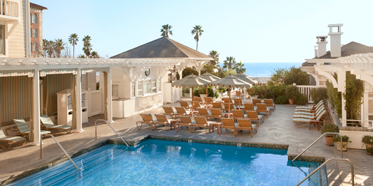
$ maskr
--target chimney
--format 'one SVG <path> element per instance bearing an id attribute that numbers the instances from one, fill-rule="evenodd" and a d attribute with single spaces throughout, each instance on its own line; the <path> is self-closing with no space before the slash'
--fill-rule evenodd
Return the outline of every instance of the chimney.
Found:
<path id="1" fill-rule="evenodd" d="M 326 54 L 326 46 L 328 42 L 327 43 L 326 38 L 329 36 L 319 36 L 315 37 L 317 38 L 317 43 L 315 44 L 318 44 L 317 57 L 324 56 L 322 55 Z"/>
<path id="2" fill-rule="evenodd" d="M 314 46 L 315 56 L 315 58 L 318 58 L 318 51 L 317 46 Z"/>
<path id="3" fill-rule="evenodd" d="M 329 32 L 330 40 L 330 49 L 331 57 L 341 57 L 341 34 L 342 36 L 343 32 L 341 32 L 341 27 L 344 25 L 342 24 L 329 24 L 328 26 L 330 30 Z"/>

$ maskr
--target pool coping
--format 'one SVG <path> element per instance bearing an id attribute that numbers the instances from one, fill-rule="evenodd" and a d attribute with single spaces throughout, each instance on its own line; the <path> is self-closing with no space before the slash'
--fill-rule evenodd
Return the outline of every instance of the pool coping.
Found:
<path id="1" fill-rule="evenodd" d="M 135 146 L 149 139 L 163 140 L 172 141 L 186 142 L 195 143 L 210 144 L 221 145 L 236 146 L 247 147 L 264 148 L 277 149 L 288 150 L 290 146 L 286 144 L 264 143 L 243 142 L 239 141 L 228 141 L 220 140 L 204 139 L 181 137 L 162 136 L 154 135 L 148 135 L 142 137 L 135 140 L 126 140 L 127 144 L 131 146 Z M 26 177 L 58 164 L 68 160 L 68 157 L 64 156 L 56 159 L 50 162 L 40 166 L 22 172 L 18 174 L 17 173 L 8 177 L 9 178 L 0 183 L 0 185 L 6 185 Z M 106 140 L 71 154 L 71 158 L 73 158 L 108 144 L 125 145 L 123 141 L 115 138 L 111 138 Z M 325 157 L 316 156 L 302 155 L 296 160 L 301 161 L 305 161 L 321 163 L 325 162 Z M 293 159 L 297 154 L 291 154 L 287 154 L 289 160 Z M 320 185 L 328 185 L 322 183 Z"/>

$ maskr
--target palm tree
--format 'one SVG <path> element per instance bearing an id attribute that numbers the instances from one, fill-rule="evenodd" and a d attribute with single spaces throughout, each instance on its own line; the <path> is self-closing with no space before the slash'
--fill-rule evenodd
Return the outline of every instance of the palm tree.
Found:
<path id="1" fill-rule="evenodd" d="M 95 51 L 92 51 L 91 56 L 91 58 L 100 58 L 99 54 Z"/>
<path id="2" fill-rule="evenodd" d="M 228 69 L 232 69 L 236 63 L 235 58 L 231 56 L 229 57 L 227 57 L 225 61 L 224 59 L 224 63 L 223 68 L 227 68 L 228 66 Z"/>
<path id="3" fill-rule="evenodd" d="M 86 57 L 89 57 L 91 54 L 92 46 L 90 42 L 91 42 L 91 37 L 88 35 L 84 37 L 83 40 L 84 43 L 83 44 L 84 48 L 83 46 L 83 50 L 86 55 Z"/>
<path id="4" fill-rule="evenodd" d="M 200 37 L 204 31 L 202 30 L 202 26 L 200 25 L 196 25 L 191 32 L 192 35 L 195 35 L 194 38 L 195 39 L 197 43 L 196 44 L 196 49 L 198 52 L 198 42 Z"/>
<path id="5" fill-rule="evenodd" d="M 72 33 L 74 34 L 71 34 L 68 40 L 69 40 L 69 42 L 73 47 L 73 58 L 75 58 L 75 45 L 77 45 L 77 41 L 79 41 L 78 35 L 76 33 Z"/>
<path id="6" fill-rule="evenodd" d="M 240 62 L 235 64 L 234 67 L 234 68 L 237 73 L 245 73 L 246 72 L 246 68 L 244 68 L 244 65 L 241 60 Z"/>
<path id="7" fill-rule="evenodd" d="M 49 42 L 47 39 L 43 39 L 43 48 L 42 46 L 43 50 L 43 54 L 45 58 L 47 55 L 47 53 Z"/>
<path id="8" fill-rule="evenodd" d="M 55 46 L 55 42 L 53 41 L 47 41 L 45 47 L 46 45 L 46 51 L 49 57 L 52 58 L 55 50 L 54 51 Z"/>
<path id="9" fill-rule="evenodd" d="M 64 46 L 65 44 L 62 39 L 56 39 L 54 43 L 55 43 L 54 47 L 55 53 L 57 58 L 60 58 L 61 52 L 61 51 L 66 48 Z"/>
<path id="10" fill-rule="evenodd" d="M 172 30 L 172 26 L 168 24 L 164 25 L 163 24 L 162 28 L 160 32 L 161 32 L 161 36 L 165 37 L 169 37 L 169 35 L 167 34 L 173 35 L 171 28 Z"/>
<path id="11" fill-rule="evenodd" d="M 209 56 L 213 58 L 215 60 L 210 60 L 210 64 L 213 65 L 215 65 L 219 63 L 219 55 L 220 55 L 217 51 L 213 50 L 212 49 L 209 53 Z"/>

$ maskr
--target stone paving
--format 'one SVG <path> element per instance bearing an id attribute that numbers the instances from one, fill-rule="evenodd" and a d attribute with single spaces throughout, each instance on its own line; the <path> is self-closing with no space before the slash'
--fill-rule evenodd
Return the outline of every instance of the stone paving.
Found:
<path id="1" fill-rule="evenodd" d="M 310 131 L 308 127 L 300 128 L 295 128 L 291 121 L 295 106 L 291 105 L 277 105 L 274 113 L 261 124 L 257 133 L 251 139 L 249 132 L 243 132 L 234 137 L 233 132 L 224 130 L 220 136 L 216 132 L 207 134 L 203 130 L 198 130 L 194 133 L 190 133 L 188 129 L 178 131 L 172 130 L 167 131 L 162 128 L 151 131 L 149 127 L 143 127 L 140 131 L 136 127 L 135 122 L 141 120 L 140 116 L 136 115 L 123 119 L 116 119 L 111 125 L 127 140 L 135 140 L 142 139 L 144 136 L 151 135 L 181 137 L 230 141 L 240 142 L 280 144 L 289 145 L 288 152 L 288 156 L 293 156 L 299 153 L 321 135 L 317 128 L 312 126 Z M 45 138 L 43 141 L 43 159 L 40 160 L 40 146 L 34 146 L 29 143 L 21 147 L 16 147 L 8 151 L 0 150 L 0 184 L 6 180 L 24 172 L 49 163 L 64 156 L 62 152 L 51 138 Z M 89 123 L 83 125 L 84 132 L 62 135 L 56 137 L 69 154 L 73 154 L 85 148 L 99 144 L 111 138 L 118 138 L 112 130 L 105 124 L 98 125 L 98 139 L 94 140 L 94 121 L 103 116 L 96 116 L 91 118 Z M 356 185 L 373 185 L 373 172 L 371 167 L 373 166 L 373 156 L 367 155 L 365 150 L 359 150 L 349 149 L 344 154 L 344 158 L 349 158 L 355 166 L 355 181 Z M 345 162 L 331 162 L 327 167 L 329 185 L 351 185 L 351 175 L 349 165 Z M 322 139 L 306 152 L 305 156 L 325 157 L 325 159 L 334 158 L 340 158 L 341 154 L 334 146 L 330 147 L 325 145 L 325 140 Z M 145 112 L 154 114 L 163 112 L 162 107 Z M 178 102 L 170 106 L 178 106 Z"/>

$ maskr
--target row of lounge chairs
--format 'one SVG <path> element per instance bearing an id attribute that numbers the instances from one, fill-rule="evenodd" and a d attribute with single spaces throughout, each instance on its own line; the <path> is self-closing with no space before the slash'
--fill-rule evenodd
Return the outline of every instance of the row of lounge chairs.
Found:
<path id="1" fill-rule="evenodd" d="M 311 130 L 311 126 L 312 124 L 318 126 L 318 130 L 320 130 L 320 126 L 326 121 L 328 116 L 328 112 L 326 108 L 325 107 L 324 102 L 322 99 L 318 104 L 310 106 L 302 106 L 296 107 L 293 117 L 293 123 L 295 127 L 298 127 L 309 126 L 309 130 Z"/>
<path id="2" fill-rule="evenodd" d="M 1 128 L 0 129 L 0 142 L 4 142 L 8 144 L 8 146 L 0 145 L 1 147 L 5 149 L 9 149 L 10 148 L 12 144 L 17 144 L 21 145 L 25 144 L 26 141 L 30 134 L 29 126 L 25 120 L 23 119 L 13 119 L 14 124 L 15 122 L 15 128 L 11 130 L 17 134 L 16 136 L 6 136 Z M 72 127 L 68 125 L 55 125 L 52 121 L 47 115 L 43 115 L 42 117 L 41 115 L 41 128 L 40 132 L 41 136 L 47 136 L 51 134 L 58 135 L 62 133 L 63 132 L 70 133 L 72 129 Z"/>

